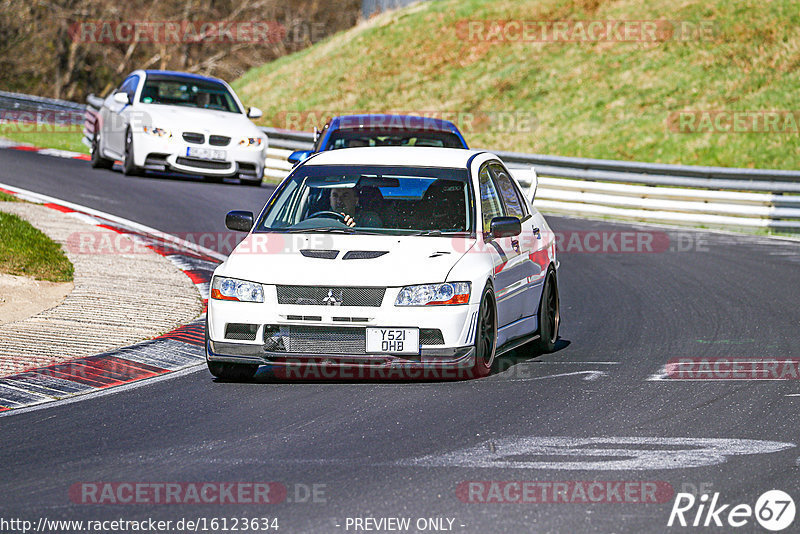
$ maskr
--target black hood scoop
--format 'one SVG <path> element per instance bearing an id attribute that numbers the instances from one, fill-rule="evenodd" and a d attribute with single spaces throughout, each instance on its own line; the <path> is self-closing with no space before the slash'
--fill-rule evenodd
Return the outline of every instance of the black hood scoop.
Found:
<path id="1" fill-rule="evenodd" d="M 353 250 L 347 252 L 342 259 L 344 260 L 367 259 L 374 259 L 384 255 L 388 253 L 388 251 L 365 251 Z"/>
<path id="2" fill-rule="evenodd" d="M 304 257 L 307 257 L 323 259 L 334 259 L 338 256 L 339 252 L 338 250 L 325 250 L 305 249 L 301 249 L 300 252 Z"/>

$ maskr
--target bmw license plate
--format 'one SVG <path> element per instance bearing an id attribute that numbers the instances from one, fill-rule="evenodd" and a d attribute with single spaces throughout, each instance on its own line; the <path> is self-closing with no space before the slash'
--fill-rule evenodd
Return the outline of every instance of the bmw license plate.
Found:
<path id="1" fill-rule="evenodd" d="M 226 158 L 226 151 L 222 150 L 199 147 L 187 147 L 186 153 L 187 157 L 191 157 L 199 159 L 212 160 L 219 160 L 224 161 Z"/>
<path id="2" fill-rule="evenodd" d="M 419 354 L 419 328 L 366 328 L 366 353 Z"/>

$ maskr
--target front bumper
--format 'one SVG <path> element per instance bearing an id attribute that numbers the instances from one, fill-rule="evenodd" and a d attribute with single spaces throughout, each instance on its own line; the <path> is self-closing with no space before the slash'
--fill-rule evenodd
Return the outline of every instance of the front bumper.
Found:
<path id="1" fill-rule="evenodd" d="M 347 379 L 397 379 L 404 380 L 429 379 L 451 379 L 468 378 L 475 363 L 475 346 L 449 348 L 422 348 L 419 355 L 410 355 L 369 354 L 349 355 L 337 354 L 325 355 L 300 353 L 270 352 L 258 345 L 224 342 L 216 342 L 208 340 L 206 344 L 207 361 L 269 366 L 274 374 L 280 378 L 336 380 Z"/>
<path id="2" fill-rule="evenodd" d="M 209 361 L 272 366 L 277 369 L 310 366 L 339 369 L 354 368 L 380 370 L 403 369 L 472 369 L 475 361 L 474 341 L 479 303 L 449 306 L 423 307 L 395 307 L 394 303 L 400 288 L 387 288 L 380 306 L 327 306 L 279 304 L 274 286 L 265 285 L 265 303 L 251 303 L 209 299 L 207 357 Z M 371 327 L 395 327 L 418 328 L 420 332 L 419 351 L 412 354 L 370 353 L 365 350 L 365 329 Z M 246 336 L 242 336 L 242 330 L 231 327 L 251 327 Z M 276 345 L 275 341 L 279 336 L 283 341 Z"/>
<path id="3" fill-rule="evenodd" d="M 213 146 L 206 144 L 188 144 L 176 136 L 166 139 L 140 132 L 134 134 L 134 163 L 139 167 L 151 170 L 158 170 L 165 171 L 169 170 L 198 175 L 217 177 L 230 177 L 243 174 L 250 178 L 262 177 L 266 154 L 266 148 L 244 148 L 231 144 L 224 146 Z M 225 161 L 203 160 L 186 157 L 187 147 L 195 147 L 224 150 L 226 154 Z"/>

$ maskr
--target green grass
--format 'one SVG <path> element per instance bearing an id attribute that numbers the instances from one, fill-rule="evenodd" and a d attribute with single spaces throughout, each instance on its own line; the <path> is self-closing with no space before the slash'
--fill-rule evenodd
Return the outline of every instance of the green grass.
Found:
<path id="1" fill-rule="evenodd" d="M 73 266 L 67 258 L 59 245 L 29 223 L 16 215 L 0 212 L 0 272 L 8 274 L 32 277 L 36 279 L 57 282 L 67 282 L 73 280 Z"/>
<path id="2" fill-rule="evenodd" d="M 548 154 L 671 163 L 788 169 L 800 169 L 800 133 L 677 133 L 668 128 L 668 117 L 673 112 L 697 110 L 763 111 L 800 109 L 797 88 L 800 84 L 800 11 L 792 0 L 698 0 L 641 2 L 637 0 L 442 0 L 379 16 L 303 51 L 250 70 L 233 84 L 244 101 L 265 110 L 263 123 L 286 128 L 288 112 L 313 112 L 314 120 L 301 122 L 306 130 L 314 126 L 316 118 L 346 112 L 415 111 L 469 113 L 478 118 L 472 125 L 460 123 L 471 146 Z M 617 42 L 591 43 L 476 42 L 465 38 L 457 25 L 476 20 L 554 21 L 559 20 L 675 20 L 712 23 L 712 38 L 648 43 Z M 497 119 L 485 120 L 497 111 L 510 118 L 535 117 L 534 126 L 498 124 Z"/>
<path id="3" fill-rule="evenodd" d="M 19 201 L 19 199 L 12 195 L 10 195 L 6 193 L 0 192 L 0 202 L 15 202 Z"/>
<path id="4" fill-rule="evenodd" d="M 89 149 L 81 141 L 83 135 L 73 127 L 65 127 L 45 125 L 38 126 L 12 123 L 14 124 L 0 124 L 0 137 L 21 143 L 31 144 L 38 147 L 53 148 L 89 154 Z M 35 126 L 37 131 L 33 131 Z"/>

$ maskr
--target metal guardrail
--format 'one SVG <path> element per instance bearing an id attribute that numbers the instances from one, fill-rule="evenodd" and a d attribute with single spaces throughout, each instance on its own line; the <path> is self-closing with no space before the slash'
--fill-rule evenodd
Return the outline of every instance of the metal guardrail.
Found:
<path id="1" fill-rule="evenodd" d="M 800 194 L 800 171 L 770 170 L 675 165 L 566 157 L 494 151 L 525 186 L 530 184 L 530 174 L 519 171 L 533 168 L 539 177 L 535 201 L 537 207 L 546 212 L 570 215 L 698 225 L 727 228 L 765 228 L 788 232 L 800 232 Z M 282 179 L 292 168 L 286 159 L 293 150 L 311 150 L 313 138 L 311 133 L 262 128 L 270 139 L 266 175 Z"/>
<path id="2" fill-rule="evenodd" d="M 535 203 L 544 212 L 572 215 L 700 225 L 728 228 L 765 228 L 800 234 L 800 171 L 772 170 L 676 165 L 581 158 L 494 151 L 525 184 L 531 173 L 522 171 L 533 167 L 539 177 Z M 0 109 L 51 110 L 85 110 L 84 141 L 90 147 L 96 114 L 103 102 L 102 98 L 89 94 L 86 107 L 76 103 L 0 91 Z M 293 167 L 286 159 L 292 151 L 312 149 L 313 135 L 307 132 L 288 131 L 265 126 L 264 131 L 269 138 L 265 175 L 275 179 L 283 179 Z"/>

